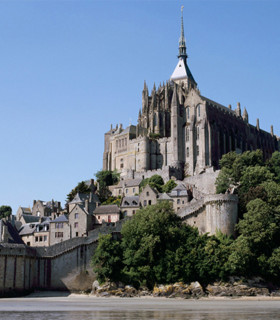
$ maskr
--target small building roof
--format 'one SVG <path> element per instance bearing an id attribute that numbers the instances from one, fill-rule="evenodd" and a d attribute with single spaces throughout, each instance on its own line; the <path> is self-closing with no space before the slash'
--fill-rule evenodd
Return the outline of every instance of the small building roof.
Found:
<path id="1" fill-rule="evenodd" d="M 159 195 L 158 200 L 161 200 L 174 201 L 167 193 L 163 193 Z"/>
<path id="2" fill-rule="evenodd" d="M 119 214 L 120 210 L 118 206 L 116 205 L 100 205 L 102 206 L 98 206 L 94 211 L 93 214 L 95 215 L 99 214 L 97 215 L 106 214 Z"/>
<path id="3" fill-rule="evenodd" d="M 127 196 L 122 199 L 121 207 L 138 207 L 140 206 L 139 201 L 139 196 Z"/>
<path id="4" fill-rule="evenodd" d="M 117 188 L 130 187 L 134 187 L 139 186 L 142 180 L 143 179 L 137 178 L 139 179 L 132 179 L 122 180 L 114 187 Z"/>
<path id="5" fill-rule="evenodd" d="M 186 186 L 182 183 L 179 183 L 176 187 L 172 189 L 172 191 L 168 194 L 172 197 L 181 196 L 187 196 L 188 194 Z"/>
<path id="6" fill-rule="evenodd" d="M 26 235 L 33 234 L 36 228 L 36 227 L 39 223 L 37 222 L 35 223 L 30 223 L 22 225 L 22 226 L 19 230 L 19 235 L 22 236 Z"/>
<path id="7" fill-rule="evenodd" d="M 21 218 L 23 218 L 26 224 L 30 223 L 39 222 L 40 218 L 41 217 L 31 215 L 29 214 L 23 214 L 22 213 Z"/>
<path id="8" fill-rule="evenodd" d="M 22 209 L 23 214 L 31 214 L 32 212 L 30 208 L 24 207 L 20 207 L 21 211 Z"/>
<path id="9" fill-rule="evenodd" d="M 61 215 L 55 219 L 49 222 L 51 223 L 66 222 L 68 222 L 68 217 L 67 216 L 63 214 L 64 215 Z"/>

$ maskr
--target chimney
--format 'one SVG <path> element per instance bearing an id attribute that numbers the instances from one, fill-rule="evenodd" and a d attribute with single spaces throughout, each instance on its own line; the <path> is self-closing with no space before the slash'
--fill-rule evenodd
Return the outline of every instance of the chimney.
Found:
<path id="1" fill-rule="evenodd" d="M 33 200 L 33 206 L 35 206 L 36 202 L 36 200 Z"/>
<path id="2" fill-rule="evenodd" d="M 87 198 L 85 201 L 85 209 L 88 213 L 89 211 L 89 202 Z"/>
<path id="3" fill-rule="evenodd" d="M 271 125 L 271 135 L 274 136 L 274 132 L 273 125 Z"/>
<path id="4" fill-rule="evenodd" d="M 230 103 L 228 107 L 231 111 L 232 107 L 231 104 Z"/>

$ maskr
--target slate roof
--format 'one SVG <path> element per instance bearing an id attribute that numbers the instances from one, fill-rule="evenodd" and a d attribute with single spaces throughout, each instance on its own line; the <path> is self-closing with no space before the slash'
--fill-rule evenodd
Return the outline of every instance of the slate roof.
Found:
<path id="1" fill-rule="evenodd" d="M 166 193 L 162 193 L 158 198 L 158 200 L 162 200 L 175 201 Z"/>
<path id="2" fill-rule="evenodd" d="M 39 222 L 40 217 L 35 216 L 28 214 L 22 214 L 21 216 L 24 220 L 26 224 L 29 223 Z"/>
<path id="3" fill-rule="evenodd" d="M 8 221 L 6 221 L 2 220 L 2 223 L 7 227 L 9 235 L 8 242 L 9 243 L 11 243 L 24 244 L 24 243 L 21 238 L 16 228 Z"/>
<path id="4" fill-rule="evenodd" d="M 118 183 L 119 184 L 115 186 L 115 188 L 130 187 L 134 187 L 139 186 L 142 180 L 142 179 L 137 178 L 139 179 L 134 179 L 122 180 Z"/>
<path id="5" fill-rule="evenodd" d="M 55 219 L 49 222 L 51 223 L 66 222 L 68 222 L 68 217 L 65 215 L 61 215 Z"/>
<path id="6" fill-rule="evenodd" d="M 78 192 L 75 196 L 73 200 L 70 202 L 68 203 L 73 204 L 78 204 L 83 203 L 86 201 L 84 200 L 89 200 L 90 198 L 90 194 L 88 193 L 89 194 L 80 193 Z M 97 202 L 100 203 L 100 201 L 97 195 L 95 194 L 92 195 L 93 202 Z"/>
<path id="7" fill-rule="evenodd" d="M 139 204 L 139 196 L 127 196 L 122 199 L 121 207 L 137 207 L 141 206 Z"/>
<path id="8" fill-rule="evenodd" d="M 25 214 L 31 214 L 32 213 L 30 208 L 22 207 L 20 207 L 24 215 Z"/>
<path id="9" fill-rule="evenodd" d="M 30 223 L 22 225 L 22 226 L 19 230 L 19 235 L 22 236 L 26 235 L 33 234 L 36 229 L 36 226 L 40 223 L 36 222 L 38 223 Z"/>
<path id="10" fill-rule="evenodd" d="M 102 206 L 98 206 L 93 213 L 94 215 L 107 214 L 119 214 L 120 210 L 118 206 L 116 205 L 100 205 Z"/>
<path id="11" fill-rule="evenodd" d="M 187 196 L 188 194 L 186 186 L 182 183 L 179 183 L 176 187 L 172 189 L 171 193 L 169 195 L 174 197 L 179 196 Z"/>

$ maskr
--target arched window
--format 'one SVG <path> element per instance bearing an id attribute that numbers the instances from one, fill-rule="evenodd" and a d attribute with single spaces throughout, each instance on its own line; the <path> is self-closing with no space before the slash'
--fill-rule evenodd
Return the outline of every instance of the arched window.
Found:
<path id="1" fill-rule="evenodd" d="M 188 106 L 186 109 L 187 119 L 191 118 L 190 117 L 190 109 Z"/>
<path id="2" fill-rule="evenodd" d="M 199 126 L 197 126 L 196 129 L 196 139 L 199 140 Z"/>
<path id="3" fill-rule="evenodd" d="M 200 117 L 200 103 L 197 107 L 197 117 Z"/>
<path id="4" fill-rule="evenodd" d="M 157 124 L 157 116 L 158 115 L 154 114 L 153 121 L 153 125 L 156 126 Z"/>
<path id="5" fill-rule="evenodd" d="M 196 151 L 198 157 L 199 153 L 199 146 L 197 145 L 196 149 L 197 153 Z"/>

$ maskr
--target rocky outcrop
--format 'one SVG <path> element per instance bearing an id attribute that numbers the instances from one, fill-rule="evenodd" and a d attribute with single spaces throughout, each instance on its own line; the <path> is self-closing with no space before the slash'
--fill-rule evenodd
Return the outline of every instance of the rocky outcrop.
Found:
<path id="1" fill-rule="evenodd" d="M 198 281 L 187 284 L 180 282 L 174 284 L 162 285 L 158 285 L 154 286 L 153 290 L 149 290 L 148 288 L 144 287 L 137 289 L 132 286 L 119 283 L 113 283 L 107 282 L 101 285 L 96 281 L 93 282 L 91 294 L 101 297 L 108 297 L 112 296 L 125 297 L 137 297 L 146 296 L 157 297 L 193 299 L 204 297 L 226 297 L 259 296 L 280 296 L 280 290 L 272 285 L 265 282 L 260 278 L 250 279 L 252 280 L 246 280 L 238 278 L 233 278 L 226 282 L 217 282 L 210 284 L 203 288 Z"/>

